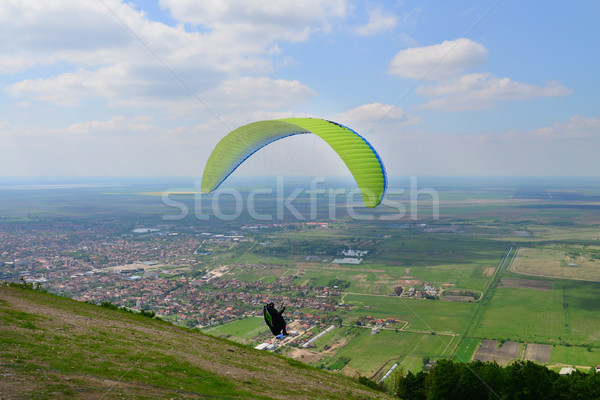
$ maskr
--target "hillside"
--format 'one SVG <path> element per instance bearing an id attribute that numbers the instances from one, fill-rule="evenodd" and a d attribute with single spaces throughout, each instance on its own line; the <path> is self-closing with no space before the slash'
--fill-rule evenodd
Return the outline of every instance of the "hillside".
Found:
<path id="1" fill-rule="evenodd" d="M 288 399 L 346 399 L 387 398 L 384 394 L 372 391 L 350 379 L 308 367 L 296 361 L 239 345 L 143 316 L 83 303 L 37 291 L 0 285 L 0 393 L 2 398 L 87 398 L 92 399 L 141 398 Z"/>

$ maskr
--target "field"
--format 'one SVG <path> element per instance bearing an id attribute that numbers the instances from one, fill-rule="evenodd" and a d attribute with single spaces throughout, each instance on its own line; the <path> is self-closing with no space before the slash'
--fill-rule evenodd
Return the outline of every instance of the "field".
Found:
<path id="1" fill-rule="evenodd" d="M 553 287 L 552 281 L 546 281 L 527 279 L 506 278 L 502 278 L 499 285 L 500 287 L 513 288 L 521 288 L 542 290 L 546 290 L 550 291 Z"/>
<path id="2" fill-rule="evenodd" d="M 549 345 L 543 345 L 531 343 L 527 345 L 524 359 L 533 361 L 544 364 L 549 362 L 551 354 L 552 347 Z"/>
<path id="3" fill-rule="evenodd" d="M 474 335 L 478 337 L 515 340 L 522 341 L 547 341 L 561 337 L 565 337 L 567 330 L 565 326 L 565 316 L 562 305 L 563 305 L 562 292 L 558 290 L 546 291 L 516 288 L 497 288 L 490 303 L 487 307 L 480 323 L 476 328 Z"/>
<path id="4" fill-rule="evenodd" d="M 305 284 L 311 281 L 315 284 L 326 285 L 328 281 L 335 278 L 344 280 L 352 283 L 347 292 L 378 295 L 387 295 L 392 294 L 394 289 L 401 281 L 414 280 L 424 283 L 428 282 L 437 286 L 444 284 L 452 284 L 454 288 L 470 289 L 480 291 L 484 289 L 489 279 L 487 270 L 491 268 L 491 264 L 450 264 L 416 267 L 408 265 L 404 267 L 365 262 L 356 266 L 341 265 L 337 266 L 326 263 L 309 263 L 301 262 L 298 267 L 303 269 L 303 280 L 299 280 L 298 284 Z"/>
<path id="5" fill-rule="evenodd" d="M 600 318 L 597 317 L 600 310 L 600 283 L 565 281 L 556 283 L 561 286 L 563 294 L 563 309 L 567 318 L 568 330 L 567 340 L 573 344 L 590 345 L 597 346 L 600 341 Z"/>
<path id="6" fill-rule="evenodd" d="M 283 219 L 264 222 L 259 230 L 247 231 L 244 226 L 257 223 L 245 212 L 236 221 L 199 221 L 192 217 L 172 223 L 194 228 L 192 239 L 200 241 L 199 231 L 244 234 L 249 241 L 228 247 L 211 248 L 213 254 L 195 258 L 202 269 L 228 266 L 227 279 L 270 284 L 292 276 L 291 285 L 308 287 L 314 290 L 325 287 L 334 279 L 348 283 L 342 293 L 330 298 L 332 304 L 352 305 L 348 311 L 343 306 L 323 313 L 343 325 L 316 342 L 314 353 L 304 361 L 348 374 L 372 375 L 387 368 L 397 361 L 407 370 L 419 371 L 424 357 L 454 356 L 455 360 L 468 361 L 474 357 L 478 345 L 484 344 L 481 355 L 497 353 L 490 341 L 502 340 L 511 352 L 496 355 L 506 360 L 523 356 L 541 363 L 592 366 L 600 361 L 600 223 L 598 182 L 560 183 L 542 180 L 534 184 L 526 180 L 500 179 L 496 180 L 432 179 L 422 184 L 436 189 L 440 197 L 440 218 L 433 217 L 431 200 L 420 202 L 416 219 L 409 214 L 401 220 L 380 219 L 389 209 L 359 210 L 374 219 L 354 220 L 343 212 L 344 204 L 337 204 L 338 217 L 327 219 L 328 204 L 318 204 L 316 221 L 330 223 L 327 229 L 316 229 L 286 214 Z M 32 223 L 54 217 L 105 221 L 122 219 L 126 234 L 133 225 L 154 226 L 166 223 L 161 217 L 177 212 L 162 202 L 160 184 L 117 188 L 43 193 L 33 191 L 26 195 L 14 191 L 0 199 L 0 217 L 7 223 Z M 249 345 L 255 344 L 254 338 L 268 331 L 258 318 L 246 318 L 207 328 L 206 333 Z M 426 284 L 439 288 L 476 292 L 481 298 L 465 302 L 440 299 L 421 299 L 390 296 L 396 287 L 423 289 Z M 384 319 L 393 318 L 402 322 L 371 336 L 369 329 L 355 324 L 367 316 Z M 359 265 L 331 264 L 344 248 L 370 251 Z M 519 249 L 515 260 L 508 259 L 505 269 L 498 268 L 510 247 Z M 265 196 L 260 211 L 267 212 L 276 206 L 276 198 Z M 194 204 L 192 195 L 173 195 L 193 211 Z M 309 205 L 307 198 L 299 198 L 298 210 L 308 216 Z M 288 297 L 289 293 L 264 289 L 269 296 Z M 182 277 L 191 279 L 193 271 L 182 271 Z M 516 355 L 508 342 L 518 342 Z M 409 211 L 409 195 L 401 197 Z M 287 304 L 291 313 L 296 309 L 293 301 Z M 223 213 L 229 214 L 228 204 L 222 204 Z M 210 211 L 207 200 L 202 211 Z M 76 198 L 78 205 L 69 204 Z"/>
<path id="7" fill-rule="evenodd" d="M 600 321 L 595 317 L 600 308 L 600 284 L 570 281 L 555 281 L 553 290 L 542 290 L 518 288 L 497 288 L 490 302 L 487 306 L 481 322 L 474 333 L 477 337 L 497 338 L 505 338 L 519 341 L 549 343 L 560 343 L 564 341 L 574 344 L 584 345 L 597 343 L 600 338 Z"/>
<path id="8" fill-rule="evenodd" d="M 505 342 L 500 345 L 496 340 L 484 340 L 482 343 L 475 356 L 475 360 L 485 361 L 483 362 L 492 361 L 496 361 L 499 365 L 504 366 L 510 362 L 516 360 L 519 354 L 519 344 L 515 342 Z"/>
<path id="9" fill-rule="evenodd" d="M 238 271 L 240 276 L 252 280 L 272 281 L 275 277 L 297 274 L 296 285 L 325 285 L 335 278 L 350 283 L 339 301 L 353 306 L 348 311 L 336 312 L 345 325 L 317 341 L 315 365 L 365 375 L 386 370 L 397 360 L 407 369 L 420 370 L 424 356 L 439 357 L 443 349 L 436 348 L 440 338 L 450 342 L 443 355 L 459 360 L 471 360 L 484 339 L 523 343 L 506 345 L 499 354 L 490 347 L 491 355 L 503 362 L 516 358 L 533 359 L 541 363 L 572 363 L 575 359 L 586 365 L 594 365 L 593 355 L 600 350 L 600 302 L 600 286 L 590 281 L 600 279 L 600 256 L 600 235 L 595 224 L 600 224 L 596 208 L 582 207 L 582 200 L 597 198 L 600 192 L 592 187 L 581 190 L 577 196 L 560 188 L 541 189 L 500 187 L 493 191 L 467 185 L 440 189 L 440 221 L 428 219 L 421 225 L 406 223 L 362 223 L 352 221 L 328 230 L 293 230 L 270 236 L 270 241 L 284 239 L 294 244 L 282 253 L 267 255 L 279 265 L 267 271 Z M 467 302 L 414 299 L 389 296 L 397 285 L 422 287 L 426 283 L 459 291 L 471 290 L 480 294 L 482 299 Z M 339 247 L 365 248 L 370 252 L 360 265 L 334 265 L 330 263 Z M 384 319 L 389 317 L 402 321 L 391 330 L 380 330 L 377 335 L 370 335 L 368 329 L 350 327 L 367 316 Z M 499 272 L 497 268 L 510 246 L 519 247 L 518 255 Z M 377 350 L 385 341 L 400 352 L 387 358 Z M 240 260 L 257 261 L 266 255 L 249 252 Z M 418 210 L 423 215 L 432 211 L 427 204 Z M 470 337 L 450 336 L 469 332 Z M 318 250 L 313 253 L 306 250 L 311 246 Z M 352 329 L 352 334 L 346 335 L 344 329 Z M 576 196 L 579 203 L 570 203 Z M 510 347 L 511 353 L 502 354 Z"/>
<path id="10" fill-rule="evenodd" d="M 401 366 L 407 370 L 418 371 L 423 366 L 422 361 L 424 357 L 438 358 L 442 356 L 448 356 L 451 346 L 451 342 L 456 341 L 452 336 L 444 336 L 406 332 L 397 332 L 385 330 L 381 330 L 375 335 L 371 334 L 370 329 L 358 328 L 353 328 L 349 335 L 353 335 L 352 346 L 348 345 L 340 349 L 332 360 L 333 363 L 342 356 L 351 359 L 342 371 L 352 376 L 356 371 L 368 376 L 375 374 L 388 361 L 399 361 Z M 322 363 L 327 361 L 319 361 Z"/>
<path id="11" fill-rule="evenodd" d="M 267 333 L 270 329 L 265 325 L 262 317 L 250 317 L 234 321 L 224 325 L 214 326 L 203 330 L 204 333 L 214 336 L 230 339 L 249 344 L 254 343 L 250 339 L 263 333 Z"/>
<path id="12" fill-rule="evenodd" d="M 589 349 L 581 347 L 555 345 L 557 346 L 552 346 L 552 349 L 549 364 L 552 365 L 556 364 L 565 365 L 589 367 L 593 367 L 600 364 L 600 350 L 596 348 L 592 349 L 592 348 Z"/>
<path id="13" fill-rule="evenodd" d="M 471 361 L 474 355 L 477 348 L 481 341 L 479 339 L 471 338 L 465 338 L 456 350 L 454 357 L 455 361 L 467 362 Z"/>
<path id="14" fill-rule="evenodd" d="M 344 323 L 351 324 L 359 317 L 370 315 L 375 318 L 384 318 L 391 317 L 403 321 L 408 321 L 408 325 L 405 329 L 423 332 L 448 333 L 459 333 L 463 332 L 470 316 L 475 308 L 475 303 L 446 302 L 435 300 L 409 299 L 396 297 L 353 294 L 349 294 L 344 297 L 345 303 L 352 304 L 356 307 L 343 316 Z"/>
<path id="15" fill-rule="evenodd" d="M 600 248 L 596 246 L 591 247 L 571 246 L 562 245 L 560 248 L 553 247 L 533 248 L 521 248 L 511 268 L 513 272 L 525 275 L 541 276 L 554 278 L 569 279 L 592 281 L 600 281 Z"/>

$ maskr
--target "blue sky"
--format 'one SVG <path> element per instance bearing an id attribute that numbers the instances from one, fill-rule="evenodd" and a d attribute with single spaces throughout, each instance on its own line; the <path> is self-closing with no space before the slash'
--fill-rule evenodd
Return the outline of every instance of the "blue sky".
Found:
<path id="1" fill-rule="evenodd" d="M 308 115 L 336 120 L 363 134 L 379 152 L 390 175 L 565 176 L 600 176 L 600 117 L 597 40 L 600 36 L 598 1 L 381 1 L 319 0 L 294 1 L 230 0 L 208 1 L 184 0 L 137 1 L 9 0 L 0 9 L 0 172 L 1 176 L 119 176 L 164 175 L 200 177 L 211 150 L 221 137 L 237 127 L 258 120 Z M 343 175 L 348 173 L 334 153 L 316 138 L 303 135 L 272 144 L 247 161 L 235 174 Z"/>

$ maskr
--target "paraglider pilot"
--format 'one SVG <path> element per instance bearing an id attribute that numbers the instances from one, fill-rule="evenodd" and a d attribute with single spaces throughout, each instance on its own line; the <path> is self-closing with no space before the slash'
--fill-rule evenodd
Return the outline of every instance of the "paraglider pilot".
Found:
<path id="1" fill-rule="evenodd" d="M 282 315 L 285 310 L 285 306 L 282 305 L 281 311 L 277 311 L 274 306 L 274 303 L 271 302 L 264 306 L 263 309 L 264 318 L 266 323 L 269 327 L 272 333 L 279 339 L 290 334 L 286 330 L 286 323 Z"/>

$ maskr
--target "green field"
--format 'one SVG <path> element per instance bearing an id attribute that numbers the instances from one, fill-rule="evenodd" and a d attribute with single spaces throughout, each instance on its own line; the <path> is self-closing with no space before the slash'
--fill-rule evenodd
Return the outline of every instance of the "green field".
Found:
<path id="1" fill-rule="evenodd" d="M 497 288 L 490 302 L 486 307 L 480 323 L 476 328 L 473 336 L 498 339 L 509 338 L 515 341 L 539 341 L 546 342 L 553 338 L 564 337 L 566 333 L 564 314 L 562 306 L 562 293 L 556 290 L 548 291 L 514 288 Z"/>
<path id="2" fill-rule="evenodd" d="M 461 264 L 452 264 L 410 268 L 410 275 L 425 282 L 430 282 L 437 286 L 446 283 L 454 284 L 454 288 L 471 289 L 480 291 L 484 290 L 490 278 L 490 273 L 497 264 L 499 259 L 493 259 L 483 263 L 471 264 L 467 263 Z"/>
<path id="3" fill-rule="evenodd" d="M 176 277 L 191 279 L 195 268 L 205 270 L 226 265 L 230 270 L 223 278 L 271 284 L 282 278 L 295 277 L 290 284 L 309 288 L 298 297 L 287 281 L 284 289 L 274 289 L 277 285 L 261 287 L 262 294 L 289 298 L 290 319 L 295 308 L 305 311 L 301 302 L 335 279 L 350 283 L 343 294 L 325 298 L 332 305 L 342 303 L 354 305 L 349 311 L 339 306 L 335 311 L 311 309 L 310 314 L 328 318 L 339 316 L 344 325 L 316 341 L 316 352 L 324 352 L 329 345 L 346 343 L 336 351 L 328 352 L 320 362 L 327 368 L 340 367 L 344 373 L 357 372 L 367 376 L 398 361 L 407 369 L 419 371 L 423 357 L 454 356 L 455 360 L 471 360 L 478 343 L 484 338 L 553 345 L 550 364 L 592 365 L 600 361 L 600 284 L 577 279 L 598 280 L 600 268 L 600 190 L 597 182 L 582 182 L 580 188 L 543 180 L 532 187 L 529 181 L 507 179 L 498 181 L 450 179 L 442 178 L 430 184 L 440 193 L 440 219 L 432 218 L 430 198 L 419 203 L 419 218 L 394 221 L 379 219 L 364 221 L 350 219 L 338 203 L 339 219 L 327 220 L 328 204 L 319 203 L 318 222 L 329 222 L 329 228 L 314 228 L 286 215 L 285 220 L 265 222 L 260 229 L 248 230 L 243 225 L 256 223 L 245 212 L 238 220 L 225 222 L 212 219 L 199 225 L 192 217 L 168 227 L 176 232 L 178 224 L 200 248 L 211 251 L 210 255 L 192 256 L 198 263 Z M 0 202 L 3 221 L 19 225 L 22 221 L 47 223 L 53 218 L 92 221 L 118 221 L 119 234 L 129 234 L 132 226 L 152 226 L 164 223 L 160 217 L 176 212 L 162 203 L 160 196 L 138 196 L 130 193 L 161 192 L 164 188 L 154 185 L 145 189 L 110 188 L 111 194 L 97 194 L 101 189 L 57 191 L 4 192 Z M 389 296 L 398 285 L 421 288 L 424 283 L 482 292 L 481 302 L 455 302 L 394 297 Z M 251 345 L 255 338 L 269 333 L 260 318 L 246 318 L 203 329 L 208 334 Z M 356 321 L 367 316 L 384 319 L 391 317 L 409 323 L 401 331 L 383 330 L 370 336 L 370 329 L 356 327 Z M 553 283 L 553 290 L 496 286 L 501 278 L 528 279 Z M 360 265 L 332 264 L 331 260 L 340 256 L 342 249 L 369 250 Z M 223 243 L 207 239 L 198 232 L 206 232 L 244 235 L 244 241 Z M 510 269 L 494 273 L 510 247 L 522 250 Z M 259 207 L 265 214 L 277 205 L 275 199 L 266 197 Z M 380 216 L 390 211 L 383 207 L 372 210 L 361 209 L 360 214 Z M 23 318 L 21 328 L 33 330 L 42 322 Z M 298 199 L 298 209 L 305 213 L 310 205 L 306 196 Z M 174 199 L 185 200 L 192 210 L 193 197 L 175 195 Z M 239 302 L 244 312 L 251 310 L 256 304 Z M 229 214 L 228 205 L 222 204 L 223 214 Z M 312 319 L 309 324 L 318 326 L 319 319 Z M 3 318 L 13 318 L 8 311 Z M 326 261 L 316 262 L 314 256 Z"/>
<path id="4" fill-rule="evenodd" d="M 347 294 L 344 299 L 345 303 L 352 304 L 356 307 L 343 316 L 344 323 L 353 324 L 357 318 L 369 315 L 375 318 L 384 318 L 391 317 L 403 321 L 408 321 L 408 326 L 404 329 L 425 332 L 450 333 L 459 333 L 463 332 L 476 305 L 475 303 L 451 302 L 436 300 L 416 299 L 386 296 L 376 296 L 353 294 Z"/>
<path id="5" fill-rule="evenodd" d="M 581 347 L 556 345 L 552 347 L 549 365 L 558 364 L 563 364 L 577 366 L 595 367 L 596 365 L 600 365 L 600 349 L 597 348 L 593 349 L 589 349 Z"/>
<path id="6" fill-rule="evenodd" d="M 478 346 L 480 342 L 480 339 L 470 338 L 465 338 L 460 344 L 455 353 L 453 359 L 457 361 L 464 362 L 469 362 L 473 357 Z"/>
<path id="7" fill-rule="evenodd" d="M 554 288 L 550 291 L 521 288 L 500 288 L 496 289 L 490 303 L 486 305 L 483 316 L 474 333 L 477 337 L 548 343 L 565 343 L 597 346 L 600 338 L 600 320 L 596 317 L 600 307 L 600 285 L 593 283 L 560 281 L 554 283 Z"/>
<path id="8" fill-rule="evenodd" d="M 368 376 L 372 375 L 386 363 L 392 360 L 400 360 L 400 365 L 407 370 L 418 371 L 422 366 L 423 357 L 437 358 L 443 356 L 448 356 L 451 348 L 449 344 L 454 337 L 404 332 L 397 332 L 386 330 L 381 330 L 375 335 L 371 334 L 370 329 L 358 328 L 350 328 L 358 331 L 351 344 L 344 347 L 338 351 L 338 357 L 347 357 L 351 360 L 345 368 L 360 372 Z"/>
<path id="9" fill-rule="evenodd" d="M 214 336 L 226 338 L 244 343 L 250 343 L 252 338 L 261 334 L 269 331 L 268 327 L 265 325 L 262 317 L 249 317 L 230 322 L 224 325 L 214 326 L 202 329 L 202 332 Z"/>
<path id="10" fill-rule="evenodd" d="M 288 265 L 293 264 L 290 259 L 286 257 L 258 255 L 251 252 L 244 252 L 237 256 L 230 261 L 241 264 L 263 264 L 280 265 Z"/>
<path id="11" fill-rule="evenodd" d="M 260 280 L 266 283 L 270 283 L 287 273 L 295 271 L 292 267 L 288 267 L 280 265 L 266 265 L 265 267 L 252 269 L 242 266 L 231 268 L 227 275 L 229 276 L 233 276 L 237 279 L 248 282 L 254 282 Z"/>
<path id="12" fill-rule="evenodd" d="M 351 339 L 354 333 L 354 330 L 350 331 L 347 327 L 342 327 L 334 329 L 313 342 L 316 348 L 316 351 L 320 351 L 324 350 L 326 346 L 331 346 L 336 342 L 345 339 Z M 352 331 L 352 334 L 347 333 Z"/>
<path id="13" fill-rule="evenodd" d="M 428 233 L 425 229 L 447 228 L 449 227 L 433 225 L 429 227 L 425 227 L 421 230 L 396 231 L 393 239 L 383 241 L 378 248 L 378 260 L 388 262 L 393 265 L 401 265 L 407 267 L 422 267 L 453 264 L 474 263 L 482 265 L 490 264 L 495 265 L 498 259 L 506 249 L 505 244 L 487 240 L 483 240 L 459 233 L 449 234 L 435 234 L 435 232 Z"/>
<path id="14" fill-rule="evenodd" d="M 563 281 L 561 282 L 555 282 L 555 288 L 562 290 L 564 302 L 563 304 L 568 324 L 567 332 L 568 330 L 567 340 L 572 343 L 586 345 L 591 344 L 600 349 L 600 318 L 598 317 L 600 310 L 600 283 L 569 281 Z"/>
<path id="15" fill-rule="evenodd" d="M 333 268 L 331 264 L 312 264 L 302 269 L 304 270 L 302 277 L 297 280 L 298 285 L 312 284 L 316 286 L 326 286 L 330 280 L 335 279 L 343 280 L 351 283 L 351 286 L 346 290 L 351 291 L 367 291 L 368 293 L 377 292 L 388 292 L 394 289 L 389 288 L 391 285 L 389 276 L 384 276 L 379 272 L 373 272 L 367 271 L 368 266 L 358 266 L 354 268 L 345 265 Z"/>

